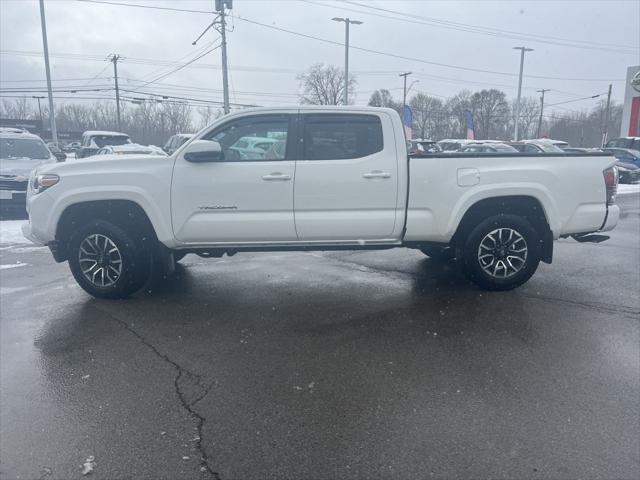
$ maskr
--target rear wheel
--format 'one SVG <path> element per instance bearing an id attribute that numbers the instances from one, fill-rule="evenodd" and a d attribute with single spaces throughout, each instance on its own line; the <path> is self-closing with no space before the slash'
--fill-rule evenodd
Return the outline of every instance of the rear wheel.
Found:
<path id="1" fill-rule="evenodd" d="M 141 288 L 149 277 L 151 269 L 151 255 L 148 249 L 144 249 L 135 238 L 120 227 L 107 221 L 95 220 L 80 228 L 73 236 L 69 244 L 69 263 L 72 274 L 80 286 L 88 293 L 99 298 L 124 298 Z"/>
<path id="2" fill-rule="evenodd" d="M 471 232 L 463 248 L 461 263 L 463 273 L 473 282 L 485 290 L 510 290 L 523 284 L 536 272 L 540 259 L 540 242 L 538 234 L 525 218 L 514 215 L 497 215 L 488 218 L 479 223 Z"/>

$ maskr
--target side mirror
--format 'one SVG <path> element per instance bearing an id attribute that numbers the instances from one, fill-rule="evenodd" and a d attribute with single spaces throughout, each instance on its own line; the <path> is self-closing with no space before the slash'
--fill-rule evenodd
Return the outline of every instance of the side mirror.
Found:
<path id="1" fill-rule="evenodd" d="M 215 141 L 203 140 L 195 140 L 186 148 L 184 155 L 185 160 L 191 162 L 196 163 L 217 162 L 223 160 L 224 156 L 221 147 L 219 143 Z"/>
<path id="2" fill-rule="evenodd" d="M 66 160 L 66 154 L 63 152 L 55 152 L 54 154 L 55 158 L 56 156 L 57 162 L 65 162 Z"/>

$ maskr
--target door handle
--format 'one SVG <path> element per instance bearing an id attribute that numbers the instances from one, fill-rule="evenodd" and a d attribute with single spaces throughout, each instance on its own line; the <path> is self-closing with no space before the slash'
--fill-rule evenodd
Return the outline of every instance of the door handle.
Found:
<path id="1" fill-rule="evenodd" d="M 363 174 L 363 178 L 368 179 L 373 179 L 380 178 L 384 179 L 392 177 L 390 173 L 378 170 L 376 170 L 371 172 Z"/>
<path id="2" fill-rule="evenodd" d="M 262 176 L 262 179 L 266 181 L 286 181 L 291 180 L 291 176 L 287 174 L 284 174 L 279 172 L 276 172 Z"/>

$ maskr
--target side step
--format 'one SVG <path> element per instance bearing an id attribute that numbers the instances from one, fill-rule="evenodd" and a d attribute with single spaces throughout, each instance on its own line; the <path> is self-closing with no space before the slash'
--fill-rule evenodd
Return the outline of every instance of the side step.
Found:
<path id="1" fill-rule="evenodd" d="M 576 234 L 571 237 L 578 242 L 583 243 L 600 243 L 610 239 L 610 236 L 598 234 Z"/>

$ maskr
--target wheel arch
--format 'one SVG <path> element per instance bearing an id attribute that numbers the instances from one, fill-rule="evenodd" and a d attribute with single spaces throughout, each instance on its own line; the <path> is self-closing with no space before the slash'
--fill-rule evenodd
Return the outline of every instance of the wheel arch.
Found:
<path id="1" fill-rule="evenodd" d="M 132 200 L 108 199 L 110 200 L 100 200 L 82 201 L 69 205 L 65 208 L 57 222 L 55 238 L 55 242 L 51 249 L 56 261 L 61 262 L 68 259 L 68 246 L 74 232 L 85 222 L 98 219 L 111 222 L 128 231 L 150 245 L 157 245 L 158 240 L 156 231 L 149 217 L 143 208 L 136 202 Z"/>
<path id="2" fill-rule="evenodd" d="M 451 239 L 451 244 L 459 247 L 463 245 L 466 239 L 476 225 L 486 218 L 496 215 L 517 215 L 527 219 L 540 235 L 540 260 L 551 264 L 553 255 L 553 236 L 545 210 L 541 202 L 533 196 L 519 195 L 510 195 L 487 198 L 477 201 L 466 210 Z"/>

